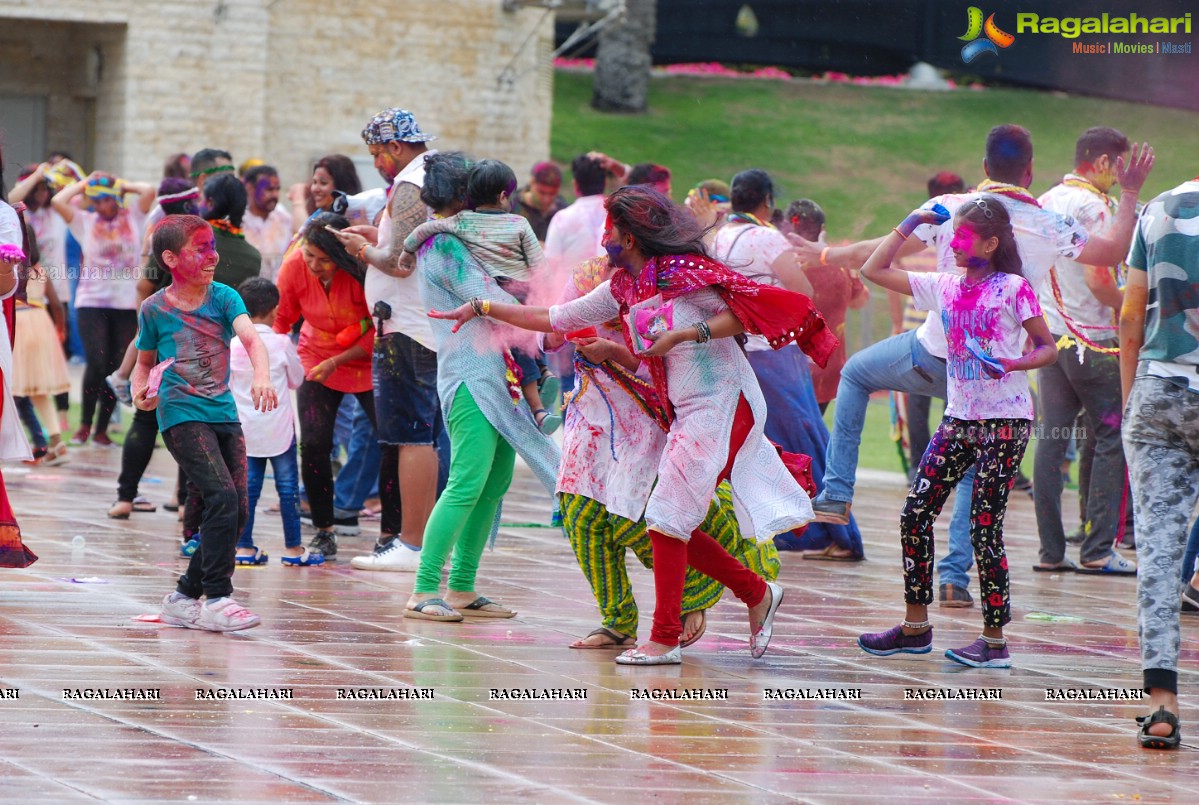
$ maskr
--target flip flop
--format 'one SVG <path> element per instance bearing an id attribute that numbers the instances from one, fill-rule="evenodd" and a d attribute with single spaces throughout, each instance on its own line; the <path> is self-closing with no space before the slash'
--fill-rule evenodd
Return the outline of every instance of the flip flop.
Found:
<path id="1" fill-rule="evenodd" d="M 818 551 L 805 551 L 801 553 L 802 559 L 807 560 L 842 562 L 847 562 L 854 563 L 864 561 L 864 556 L 855 556 L 850 549 L 840 548 L 834 544 L 830 544 L 823 549 Z"/>
<path id="2" fill-rule="evenodd" d="M 1137 572 L 1137 565 L 1113 552 L 1105 564 L 1100 567 L 1089 567 L 1085 565 L 1079 565 L 1074 572 L 1081 574 L 1096 575 L 1136 576 Z"/>
<path id="3" fill-rule="evenodd" d="M 1065 558 L 1059 563 L 1055 565 L 1049 566 L 1038 564 L 1032 566 L 1033 572 L 1046 573 L 1059 573 L 1078 572 L 1080 569 L 1078 565 L 1069 558 Z"/>
<path id="4" fill-rule="evenodd" d="M 318 566 L 325 563 L 326 557 L 322 554 L 309 552 L 308 548 L 304 548 L 302 554 L 296 557 L 284 555 L 280 557 L 281 564 L 288 566 Z"/>
<path id="5" fill-rule="evenodd" d="M 157 506 L 155 505 L 143 496 L 138 496 L 132 501 L 133 511 L 141 513 L 152 513 L 157 511 Z"/>
<path id="6" fill-rule="evenodd" d="M 694 644 L 700 640 L 706 631 L 707 624 L 705 610 L 695 610 L 701 618 L 701 623 L 699 628 L 695 634 L 690 638 L 686 640 L 681 640 L 679 644 L 680 648 L 686 648 Z M 684 613 L 683 620 L 685 621 L 687 615 L 695 613 Z"/>
<path id="7" fill-rule="evenodd" d="M 255 553 L 251 555 L 240 555 L 236 556 L 236 566 L 258 566 L 266 564 L 269 560 L 268 555 L 255 546 Z"/>
<path id="8" fill-rule="evenodd" d="M 412 608 L 405 608 L 403 618 L 444 622 L 460 622 L 464 617 L 446 602 L 438 597 L 421 602 Z M 425 611 L 428 610 L 440 610 L 442 614 Z"/>
<path id="9" fill-rule="evenodd" d="M 126 520 L 130 519 L 130 512 L 114 513 L 114 509 L 122 502 L 118 501 L 111 506 L 106 516 L 110 519 L 119 520 Z"/>
<path id="10" fill-rule="evenodd" d="M 473 617 L 488 618 L 513 618 L 518 612 L 506 608 L 487 598 L 480 596 L 471 603 L 461 609 L 462 613 Z M 485 607 L 494 607 L 492 610 Z"/>
<path id="11" fill-rule="evenodd" d="M 571 644 L 568 648 L 583 650 L 608 650 L 625 648 L 636 643 L 635 638 L 604 627 L 599 627 L 588 634 L 584 639 L 601 634 L 614 642 L 600 645 L 592 644 L 587 644 L 580 641 Z"/>
<path id="12" fill-rule="evenodd" d="M 772 600 L 767 613 L 759 629 L 751 635 L 750 640 L 751 656 L 756 659 L 762 657 L 765 653 L 772 637 L 773 623 L 775 615 L 782 602 L 784 595 L 784 589 L 779 585 L 772 582 L 766 582 L 772 594 Z"/>

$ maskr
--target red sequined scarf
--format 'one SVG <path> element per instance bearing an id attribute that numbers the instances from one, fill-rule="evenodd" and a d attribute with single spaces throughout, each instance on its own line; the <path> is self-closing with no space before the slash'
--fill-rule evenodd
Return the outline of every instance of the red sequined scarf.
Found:
<path id="1" fill-rule="evenodd" d="M 802 294 L 755 282 L 711 259 L 695 254 L 659 257 L 649 260 L 637 278 L 623 270 L 615 271 L 610 286 L 613 296 L 621 305 L 622 315 L 626 314 L 629 307 L 661 293 L 665 301 L 709 287 L 713 288 L 749 333 L 764 336 L 774 350 L 794 342 L 822 369 L 840 342 L 808 298 Z M 667 391 L 665 368 L 662 357 L 644 358 L 648 365 L 656 388 L 672 420 L 673 410 Z M 625 338 L 629 348 L 633 349 L 626 327 Z"/>

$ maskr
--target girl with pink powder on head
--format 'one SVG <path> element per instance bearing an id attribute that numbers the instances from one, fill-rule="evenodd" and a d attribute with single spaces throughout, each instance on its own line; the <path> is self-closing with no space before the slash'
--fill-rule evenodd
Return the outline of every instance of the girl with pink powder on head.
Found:
<path id="1" fill-rule="evenodd" d="M 864 651 L 878 655 L 931 652 L 932 628 L 926 615 L 933 596 L 933 524 L 954 486 L 971 466 L 977 466 L 970 515 L 971 538 L 978 567 L 984 619 L 982 635 L 969 646 L 946 650 L 946 657 L 971 667 L 1011 667 L 1003 628 L 1010 620 L 1008 565 L 1001 533 L 1007 501 L 1029 439 L 1033 409 L 1027 371 L 1054 363 L 1058 354 L 1032 287 L 1021 273 L 1021 262 L 1007 210 L 997 197 L 983 194 L 967 201 L 957 211 L 951 251 L 963 274 L 906 272 L 890 266 L 905 239 L 922 223 L 943 223 L 950 215 L 943 207 L 913 211 L 879 246 L 860 271 L 862 276 L 889 290 L 912 296 L 918 308 L 940 312 L 948 342 L 948 398 L 944 417 L 925 452 L 899 520 L 904 567 L 906 614 L 902 624 L 880 633 L 862 635 L 857 642 Z M 1023 355 L 1026 334 L 1035 348 Z"/>

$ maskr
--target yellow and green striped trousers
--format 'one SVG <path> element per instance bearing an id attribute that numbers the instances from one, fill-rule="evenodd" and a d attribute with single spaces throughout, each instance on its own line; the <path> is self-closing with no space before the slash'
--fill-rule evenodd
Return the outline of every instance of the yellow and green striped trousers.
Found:
<path id="1" fill-rule="evenodd" d="M 608 512 L 605 506 L 590 498 L 563 492 L 561 499 L 563 525 L 579 565 L 595 596 L 605 628 L 633 637 L 637 634 L 638 610 L 626 569 L 625 550 L 631 549 L 645 568 L 653 569 L 652 548 L 644 520 L 634 522 Z M 733 556 L 764 579 L 775 580 L 781 568 L 778 553 L 772 542 L 759 543 L 742 537 L 734 513 L 730 488 L 726 481 L 718 487 L 716 496 L 700 529 L 711 535 Z M 688 568 L 683 594 L 682 613 L 687 613 L 710 608 L 720 600 L 725 588 L 710 577 Z"/>

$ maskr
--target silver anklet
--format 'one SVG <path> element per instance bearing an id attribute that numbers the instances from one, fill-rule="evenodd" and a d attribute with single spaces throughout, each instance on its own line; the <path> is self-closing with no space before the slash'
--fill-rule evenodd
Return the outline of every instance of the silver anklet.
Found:
<path id="1" fill-rule="evenodd" d="M 931 624 L 928 620 L 916 623 L 910 622 L 905 619 L 901 623 L 902 628 L 915 629 L 920 629 L 931 628 Z"/>
<path id="2" fill-rule="evenodd" d="M 995 647 L 1005 647 L 1007 642 L 1006 638 L 991 638 L 984 635 L 980 635 L 981 639 L 990 646 Z"/>

